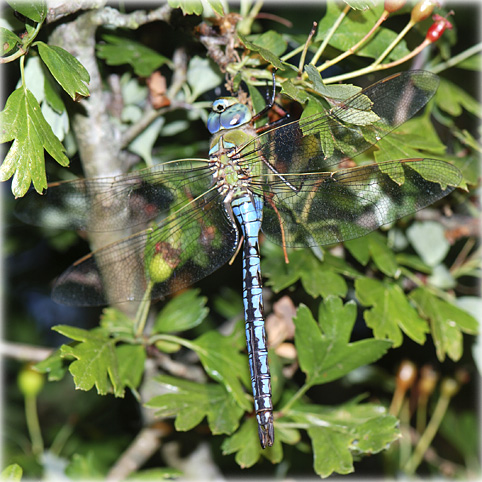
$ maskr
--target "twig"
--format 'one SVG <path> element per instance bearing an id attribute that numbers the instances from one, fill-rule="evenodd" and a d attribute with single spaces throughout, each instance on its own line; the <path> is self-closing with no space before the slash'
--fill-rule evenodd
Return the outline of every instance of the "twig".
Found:
<path id="1" fill-rule="evenodd" d="M 50 348 L 45 348 L 26 344 L 4 341 L 0 341 L 0 355 L 22 361 L 30 361 L 37 362 L 42 361 L 48 357 L 54 350 Z"/>
<path id="2" fill-rule="evenodd" d="M 147 427 L 142 429 L 127 449 L 116 462 L 107 475 L 106 480 L 123 480 L 143 466 L 146 461 L 157 451 L 161 444 L 161 438 L 167 433 L 167 429 L 159 423 L 154 427 Z"/>

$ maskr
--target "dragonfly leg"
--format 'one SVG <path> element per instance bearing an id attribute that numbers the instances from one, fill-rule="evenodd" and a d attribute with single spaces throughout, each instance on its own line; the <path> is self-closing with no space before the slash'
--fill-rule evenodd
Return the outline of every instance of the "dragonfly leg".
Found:
<path id="1" fill-rule="evenodd" d="M 267 196 L 264 197 L 271 206 L 275 212 L 278 218 L 280 225 L 282 242 L 282 246 L 285 260 L 286 264 L 289 264 L 289 261 L 286 249 L 286 241 L 283 224 L 282 219 L 278 210 L 275 203 L 273 201 L 271 197 Z"/>

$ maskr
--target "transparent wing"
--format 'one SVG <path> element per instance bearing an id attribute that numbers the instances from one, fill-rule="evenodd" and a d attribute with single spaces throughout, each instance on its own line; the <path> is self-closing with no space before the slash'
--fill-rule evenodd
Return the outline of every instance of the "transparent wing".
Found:
<path id="1" fill-rule="evenodd" d="M 16 203 L 16 215 L 22 220 L 30 224 L 65 229 L 84 229 L 94 232 L 103 232 L 120 230 L 154 221 L 160 222 L 170 213 L 209 189 L 212 183 L 210 171 L 205 160 L 181 160 L 166 163 L 125 175 L 107 178 L 80 179 L 50 184 L 45 194 L 41 196 L 34 192 L 29 193 Z"/>
<path id="2" fill-rule="evenodd" d="M 279 244 L 287 246 L 310 246 L 330 244 L 362 236 L 381 226 L 414 212 L 434 202 L 450 193 L 461 182 L 461 173 L 457 168 L 446 162 L 432 159 L 405 159 L 335 171 L 330 173 L 284 174 L 284 181 L 277 176 L 268 184 L 258 186 L 259 191 L 264 191 L 263 230 L 267 236 Z M 294 191 L 290 186 L 296 186 Z"/>
<path id="3" fill-rule="evenodd" d="M 376 83 L 347 100 L 340 103 L 324 114 L 318 114 L 267 131 L 240 148 L 238 155 L 245 167 L 262 158 L 275 171 L 281 174 L 287 173 L 316 172 L 331 170 L 347 157 L 354 157 L 367 149 L 394 129 L 415 115 L 430 99 L 436 91 L 439 81 L 437 76 L 425 71 L 411 71 L 397 74 Z"/>
<path id="4" fill-rule="evenodd" d="M 146 291 L 150 290 L 152 298 L 156 299 L 190 284 L 208 275 L 229 260 L 233 255 L 238 243 L 238 231 L 225 211 L 216 191 L 212 190 L 199 198 L 192 201 L 170 215 L 158 226 L 141 232 L 93 252 L 73 265 L 61 275 L 54 286 L 53 299 L 59 303 L 77 306 L 97 306 L 112 303 L 142 299 Z"/>

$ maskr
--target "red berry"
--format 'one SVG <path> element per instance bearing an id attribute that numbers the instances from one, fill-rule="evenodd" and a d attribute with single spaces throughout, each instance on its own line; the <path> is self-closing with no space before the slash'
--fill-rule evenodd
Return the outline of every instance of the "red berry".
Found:
<path id="1" fill-rule="evenodd" d="M 432 17 L 434 22 L 428 30 L 426 36 L 426 40 L 432 43 L 440 39 L 443 33 L 447 29 L 452 29 L 453 27 L 451 23 L 444 17 L 436 14 Z"/>

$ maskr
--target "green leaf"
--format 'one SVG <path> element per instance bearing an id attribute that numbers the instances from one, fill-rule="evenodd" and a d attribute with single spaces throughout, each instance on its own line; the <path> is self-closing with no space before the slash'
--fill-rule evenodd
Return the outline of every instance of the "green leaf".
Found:
<path id="1" fill-rule="evenodd" d="M 4 55 L 9 52 L 15 47 L 19 44 L 21 44 L 21 39 L 11 31 L 3 27 L 0 27 L 0 45 L 2 50 L 0 53 L 0 55 Z"/>
<path id="2" fill-rule="evenodd" d="M 329 45 L 343 52 L 351 48 L 366 35 L 382 14 L 383 10 L 383 3 L 377 2 L 368 10 L 351 11 L 343 20 L 329 40 Z M 378 27 L 376 36 L 362 46 L 362 48 L 356 51 L 355 55 L 363 57 L 376 58 L 380 56 L 389 44 L 390 45 L 396 38 L 397 34 L 393 31 L 382 27 Z M 317 33 L 314 39 L 315 42 L 322 42 L 332 29 L 335 23 L 342 12 L 345 4 L 334 2 L 328 2 L 325 16 L 319 23 Z M 405 56 L 410 53 L 403 39 L 388 55 L 387 61 L 396 60 Z"/>
<path id="3" fill-rule="evenodd" d="M 188 290 L 172 299 L 161 311 L 157 317 L 153 329 L 153 333 L 170 333 L 184 331 L 199 325 L 206 317 L 210 309 L 206 308 L 207 298 L 199 296 L 199 289 L 194 290 Z"/>
<path id="4" fill-rule="evenodd" d="M 303 104 L 307 101 L 309 97 L 304 88 L 294 85 L 291 80 L 285 80 L 281 85 L 281 94 L 291 97 L 294 100 L 302 104 Z"/>
<path id="5" fill-rule="evenodd" d="M 168 0 L 168 3 L 171 8 L 181 8 L 184 15 L 198 15 L 198 16 L 202 14 L 204 9 L 201 0 Z"/>
<path id="6" fill-rule="evenodd" d="M 105 60 L 107 64 L 113 66 L 127 64 L 131 65 L 136 75 L 143 77 L 147 77 L 157 69 L 166 63 L 168 59 L 157 52 L 142 44 L 131 39 L 106 34 L 101 37 L 106 43 L 97 45 L 96 50 L 98 57 Z"/>
<path id="7" fill-rule="evenodd" d="M 380 271 L 388 276 L 395 277 L 400 273 L 400 270 L 393 252 L 386 244 L 386 239 L 378 232 L 374 232 L 364 238 L 366 240 L 370 254 L 375 264 Z"/>
<path id="8" fill-rule="evenodd" d="M 319 314 L 319 324 L 315 321 L 308 308 L 304 305 L 300 305 L 296 316 L 293 320 L 295 324 L 295 345 L 297 349 L 300 366 L 307 377 L 307 385 L 311 386 L 325 383 L 338 379 L 357 367 L 371 363 L 383 356 L 391 345 L 390 342 L 372 339 L 367 339 L 351 343 L 349 341 L 356 317 L 356 306 L 355 302 L 349 302 L 344 306 L 339 298 L 330 296 L 320 305 Z"/>
<path id="9" fill-rule="evenodd" d="M 73 377 L 77 389 L 88 391 L 95 386 L 99 395 L 104 395 L 113 390 L 116 397 L 124 397 L 124 391 L 119 374 L 118 362 L 115 349 L 115 341 L 107 337 L 101 332 L 89 331 L 66 325 L 59 325 L 52 328 L 56 331 L 71 339 L 81 342 L 74 345 L 62 345 L 61 350 L 62 356 L 68 356 L 78 359 L 70 364 L 69 370 Z"/>
<path id="10" fill-rule="evenodd" d="M 280 70 L 285 70 L 285 66 L 278 57 L 278 56 L 273 53 L 269 50 L 262 47 L 254 43 L 249 41 L 246 37 L 239 32 L 237 32 L 238 37 L 246 48 L 251 51 L 259 53 L 260 56 L 274 67 Z"/>
<path id="11" fill-rule="evenodd" d="M 275 31 L 270 30 L 258 35 L 250 35 L 249 39 L 253 44 L 268 50 L 273 54 L 277 56 L 281 56 L 285 52 L 287 47 L 287 43 L 281 35 Z"/>
<path id="12" fill-rule="evenodd" d="M 277 431 L 275 425 L 275 439 L 273 447 L 262 449 L 259 443 L 257 422 L 255 417 L 251 417 L 244 422 L 236 433 L 224 441 L 221 447 L 224 455 L 236 453 L 235 460 L 238 465 L 242 468 L 247 468 L 251 467 L 263 456 L 268 459 L 271 463 L 277 463 L 281 462 L 283 458 L 282 443 L 284 439 L 281 433 Z"/>
<path id="13" fill-rule="evenodd" d="M 195 99 L 204 93 L 211 90 L 220 85 L 223 80 L 216 65 L 210 60 L 195 56 L 190 60 L 187 73 L 187 80 L 192 90 L 192 98 Z"/>
<path id="14" fill-rule="evenodd" d="M 156 381 L 161 384 L 167 393 L 157 396 L 147 402 L 146 407 L 156 409 L 156 415 L 160 417 L 168 417 L 175 416 L 175 428 L 179 431 L 188 431 L 195 427 L 206 417 L 212 434 L 231 434 L 238 428 L 240 419 L 244 411 L 222 385 L 214 384 L 200 384 L 164 375 L 156 377 Z"/>
<path id="15" fill-rule="evenodd" d="M 122 385 L 135 389 L 139 387 L 145 368 L 146 352 L 144 346 L 138 345 L 123 344 L 115 347 L 118 363 L 118 374 Z"/>
<path id="16" fill-rule="evenodd" d="M 344 278 L 336 273 L 324 268 L 315 268 L 301 274 L 301 278 L 302 284 L 307 293 L 311 296 L 315 298 L 321 295 L 322 297 L 335 296 L 345 297 L 348 291 L 348 287 Z"/>
<path id="17" fill-rule="evenodd" d="M 90 94 L 87 85 L 90 80 L 90 75 L 81 63 L 70 53 L 58 46 L 50 46 L 40 41 L 33 44 L 38 46 L 39 53 L 42 60 L 45 63 L 52 75 L 56 80 L 69 95 L 72 99 L 76 100 L 79 95 L 87 98 Z"/>
<path id="18" fill-rule="evenodd" d="M 474 317 L 465 311 L 439 298 L 426 288 L 422 287 L 411 292 L 409 296 L 410 300 L 414 302 L 422 316 L 430 322 L 432 335 L 436 349 L 437 356 L 440 361 L 444 361 L 446 354 L 454 361 L 459 360 L 463 351 L 463 345 L 462 332 L 473 334 L 478 333 L 478 322 Z"/>
<path id="19" fill-rule="evenodd" d="M 325 85 L 319 72 L 313 64 L 309 64 L 305 66 L 305 70 L 316 91 L 324 97 L 330 99 L 345 100 L 360 92 L 361 88 L 359 86 L 355 86 L 351 84 L 345 84 Z M 370 108 L 371 104 L 367 97 L 367 107 Z"/>
<path id="20" fill-rule="evenodd" d="M 366 266 L 370 258 L 370 254 L 369 245 L 366 240 L 366 236 L 354 239 L 343 242 L 345 247 L 358 262 L 364 266 Z"/>
<path id="21" fill-rule="evenodd" d="M 236 401 L 240 407 L 247 411 L 252 411 L 252 406 L 242 386 L 241 380 L 246 387 L 250 387 L 250 378 L 248 369 L 247 358 L 245 355 L 240 353 L 240 349 L 244 348 L 244 339 L 241 346 L 236 331 L 233 335 L 226 337 L 215 331 L 211 331 L 201 336 L 192 343 L 192 349 L 196 351 L 205 370 L 213 379 L 223 384 Z"/>
<path id="22" fill-rule="evenodd" d="M 51 128 L 42 115 L 38 102 L 29 90 L 20 87 L 11 94 L 7 100 L 5 108 L 0 114 L 0 123 L 3 127 L 0 136 L 0 143 L 14 141 L 0 168 L 0 181 L 4 181 L 13 176 L 12 191 L 17 198 L 25 195 L 32 181 L 37 192 L 41 193 L 47 186 L 44 158 L 44 148 L 61 166 L 67 166 L 70 162 L 64 154 L 65 150 L 62 144 L 53 133 Z"/>
<path id="23" fill-rule="evenodd" d="M 362 278 L 355 281 L 356 296 L 362 305 L 367 306 L 373 306 L 373 308 L 364 312 L 364 318 L 367 324 L 373 331 L 376 338 L 381 339 L 386 338 L 392 341 L 394 346 L 400 346 L 403 340 L 402 331 L 417 343 L 422 344 L 425 342 L 426 334 L 429 330 L 425 321 L 419 317 L 416 311 L 409 303 L 401 288 L 396 284 L 384 282 L 368 278 Z"/>
<path id="24" fill-rule="evenodd" d="M 134 338 L 135 330 L 134 323 L 126 314 L 115 308 L 109 307 L 103 310 L 100 321 L 100 326 L 113 336 L 127 338 Z"/>
<path id="25" fill-rule="evenodd" d="M 23 472 L 22 468 L 17 464 L 12 464 L 8 466 L 1 472 L 1 480 L 5 482 L 11 481 L 12 482 L 17 482 L 21 480 Z"/>
<path id="26" fill-rule="evenodd" d="M 481 117 L 482 107 L 479 102 L 467 93 L 467 91 L 453 83 L 445 79 L 441 78 L 439 87 L 435 95 L 435 100 L 439 108 L 453 117 L 457 117 L 461 115 L 464 109 L 476 116 Z"/>
<path id="27" fill-rule="evenodd" d="M 373 454 L 385 449 L 400 436 L 397 418 L 387 414 L 384 407 L 374 404 L 358 404 L 355 400 L 336 407 L 328 407 L 299 403 L 285 414 L 292 420 L 292 425 L 298 425 L 306 427 L 313 446 L 314 468 L 317 474 L 326 478 L 334 472 L 345 474 L 352 472 L 354 454 Z"/>
<path id="28" fill-rule="evenodd" d="M 93 451 L 89 450 L 86 455 L 74 453 L 71 461 L 65 469 L 65 475 L 74 480 L 89 480 L 103 478 L 105 475 L 98 466 L 98 462 Z"/>
<path id="29" fill-rule="evenodd" d="M 334 472 L 341 474 L 347 474 L 354 471 L 353 464 L 353 459 L 348 446 L 354 437 L 348 433 L 343 433 L 321 427 L 312 427 L 307 431 L 312 443 L 314 459 L 314 469 L 316 473 L 322 477 L 327 477 Z"/>
<path id="30" fill-rule="evenodd" d="M 64 376 L 68 369 L 68 365 L 66 362 L 68 359 L 68 357 L 63 357 L 60 348 L 44 360 L 35 364 L 35 369 L 42 373 L 48 374 L 48 381 L 57 381 L 61 380 Z"/>
<path id="31" fill-rule="evenodd" d="M 42 22 L 45 18 L 47 13 L 47 6 L 45 0 L 36 0 L 32 1 L 18 0 L 7 0 L 7 3 L 16 11 L 20 13 L 26 17 L 38 23 Z"/>

